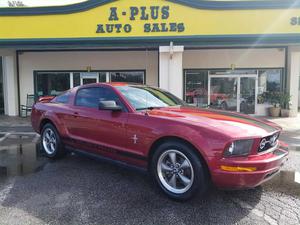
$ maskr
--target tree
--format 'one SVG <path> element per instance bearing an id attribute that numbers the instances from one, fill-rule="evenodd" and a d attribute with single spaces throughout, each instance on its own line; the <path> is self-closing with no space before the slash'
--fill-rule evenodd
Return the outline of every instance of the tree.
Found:
<path id="1" fill-rule="evenodd" d="M 11 7 L 22 7 L 26 6 L 22 1 L 18 0 L 16 1 L 8 1 L 8 6 Z"/>

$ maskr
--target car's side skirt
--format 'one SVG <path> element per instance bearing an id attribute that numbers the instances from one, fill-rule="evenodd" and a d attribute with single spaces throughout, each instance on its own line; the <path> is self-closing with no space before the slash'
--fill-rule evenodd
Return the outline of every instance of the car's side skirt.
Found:
<path id="1" fill-rule="evenodd" d="M 121 150 L 121 149 L 114 148 L 105 146 L 105 145 L 96 144 L 85 141 L 80 140 L 72 138 L 63 138 L 63 140 L 64 144 L 69 145 L 66 143 L 70 142 L 71 143 L 75 143 L 91 148 L 99 150 L 99 152 L 108 153 L 112 153 L 120 156 L 129 158 L 137 160 L 144 161 L 144 162 L 148 160 L 148 158 L 144 156 L 137 154 Z"/>
<path id="2" fill-rule="evenodd" d="M 141 172 L 145 174 L 148 170 L 144 167 L 140 167 L 132 164 L 127 163 L 123 161 L 109 158 L 102 155 L 93 153 L 83 150 L 79 149 L 66 145 L 65 144 L 65 149 L 69 151 L 74 152 L 80 155 L 81 155 L 98 160 L 102 161 L 100 162 L 105 162 L 113 164 L 124 168 L 133 169 L 133 170 Z M 134 155 L 133 159 L 134 158 L 137 159 L 135 154 L 133 154 L 125 152 L 125 155 L 124 152 L 119 151 L 120 156 L 131 157 Z"/>

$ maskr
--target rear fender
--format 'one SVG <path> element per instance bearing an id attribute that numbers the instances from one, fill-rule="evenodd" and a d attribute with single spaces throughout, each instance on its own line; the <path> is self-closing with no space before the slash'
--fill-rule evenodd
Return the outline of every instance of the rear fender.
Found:
<path id="1" fill-rule="evenodd" d="M 43 123 L 46 121 L 50 121 L 56 128 L 60 136 L 67 136 L 67 130 L 64 124 L 65 123 L 62 123 L 55 113 L 51 111 L 46 111 L 41 118 L 40 123 L 40 132 L 42 129 Z"/>

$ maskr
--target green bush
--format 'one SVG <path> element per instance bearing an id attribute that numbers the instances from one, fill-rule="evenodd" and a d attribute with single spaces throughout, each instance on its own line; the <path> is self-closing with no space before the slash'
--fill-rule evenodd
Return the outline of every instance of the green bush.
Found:
<path id="1" fill-rule="evenodd" d="M 267 94 L 267 98 L 270 103 L 275 107 L 280 107 L 281 97 L 282 99 L 281 95 L 282 97 L 282 92 L 270 92 L 268 93 Z"/>
<path id="2" fill-rule="evenodd" d="M 284 109 L 289 109 L 291 97 L 288 93 L 282 93 L 280 97 L 280 106 Z"/>

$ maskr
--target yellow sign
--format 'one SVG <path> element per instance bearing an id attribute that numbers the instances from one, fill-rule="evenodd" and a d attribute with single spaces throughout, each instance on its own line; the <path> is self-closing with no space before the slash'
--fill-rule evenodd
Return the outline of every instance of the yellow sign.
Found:
<path id="1" fill-rule="evenodd" d="M 5 16 L 0 16 L 0 39 L 21 39 L 44 38 L 100 38 L 123 37 L 152 37 L 169 36 L 220 35 L 285 34 L 300 33 L 300 9 L 245 9 L 239 10 L 235 9 L 229 10 L 199 9 L 163 0 L 118 0 L 83 11 L 66 14 Z"/>

